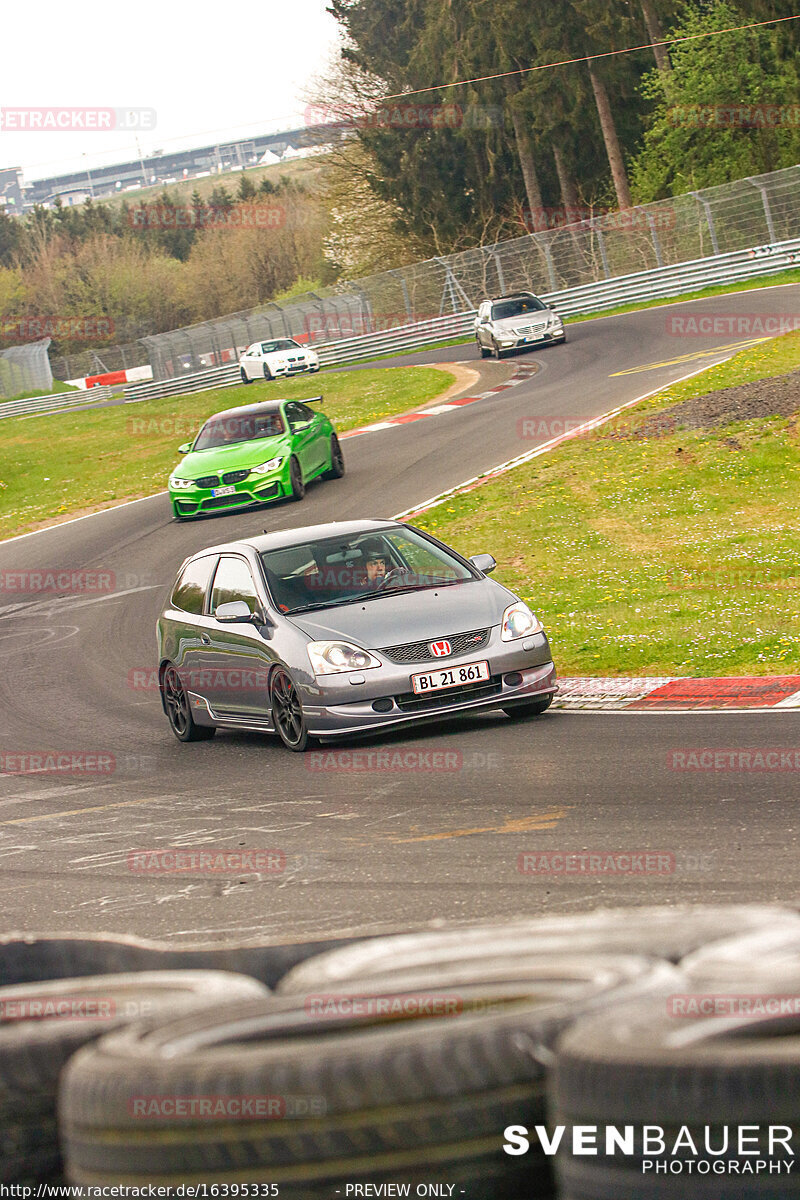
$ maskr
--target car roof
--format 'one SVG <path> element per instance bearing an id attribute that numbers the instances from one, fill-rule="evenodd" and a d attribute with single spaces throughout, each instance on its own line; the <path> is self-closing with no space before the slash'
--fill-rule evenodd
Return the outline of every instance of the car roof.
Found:
<path id="1" fill-rule="evenodd" d="M 386 519 L 364 519 L 329 523 L 310 526 L 278 530 L 261 535 L 205 548 L 195 553 L 191 558 L 201 557 L 210 554 L 240 550 L 246 547 L 254 549 L 259 553 L 286 548 L 299 543 L 339 536 L 347 538 L 362 534 L 403 527 L 405 523 Z"/>
<path id="2" fill-rule="evenodd" d="M 520 292 L 507 294 L 502 296 L 492 297 L 490 302 L 493 303 L 504 300 L 535 298 L 539 298 L 535 293 L 528 291 L 522 291 Z"/>
<path id="3" fill-rule="evenodd" d="M 281 405 L 287 402 L 287 398 L 277 398 L 266 401 L 240 406 L 217 412 L 211 415 L 204 424 L 218 417 L 226 417 L 234 415 L 278 412 Z"/>

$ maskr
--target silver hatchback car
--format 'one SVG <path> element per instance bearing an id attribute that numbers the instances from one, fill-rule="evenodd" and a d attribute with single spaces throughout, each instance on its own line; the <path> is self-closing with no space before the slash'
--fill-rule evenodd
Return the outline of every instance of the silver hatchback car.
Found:
<path id="1" fill-rule="evenodd" d="M 158 625 L 159 682 L 163 707 L 175 735 L 184 742 L 211 738 L 218 728 L 275 732 L 290 750 L 305 751 L 311 739 L 358 734 L 480 708 L 500 708 L 514 718 L 544 713 L 557 689 L 551 650 L 541 622 L 522 600 L 488 577 L 496 562 L 488 553 L 466 559 L 426 533 L 396 521 L 362 520 L 280 531 L 203 550 L 184 561 Z"/>
<path id="2" fill-rule="evenodd" d="M 505 353 L 517 349 L 532 349 L 540 345 L 566 342 L 566 334 L 562 320 L 552 307 L 530 292 L 522 292 L 485 301 L 480 304 L 475 323 L 476 340 L 483 358 L 491 355 L 499 360 Z"/>

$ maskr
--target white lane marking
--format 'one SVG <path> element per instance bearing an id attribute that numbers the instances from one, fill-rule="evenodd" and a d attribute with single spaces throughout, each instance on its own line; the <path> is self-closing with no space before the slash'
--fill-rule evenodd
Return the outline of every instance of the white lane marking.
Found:
<path id="1" fill-rule="evenodd" d="M 797 691 L 779 702 L 775 707 L 778 708 L 785 708 L 789 709 L 796 708 L 800 708 L 800 691 Z"/>
<path id="2" fill-rule="evenodd" d="M 537 448 L 490 468 L 444 492 L 440 493 L 393 516 L 393 520 L 403 520 L 407 517 L 421 513 L 470 488 L 474 485 L 487 481 L 552 450 L 567 440 L 571 440 L 586 432 L 599 428 L 621 412 L 667 388 L 683 382 L 733 357 L 733 353 L 729 353 L 717 363 L 705 363 L 699 368 L 677 379 L 666 382 L 602 415 L 550 440 Z"/>
<path id="3" fill-rule="evenodd" d="M 30 641 L 36 637 L 34 648 L 38 650 L 46 643 L 48 649 L 76 635 L 79 631 L 79 626 L 58 625 L 45 628 L 38 627 L 13 630 L 7 633 L 0 633 L 0 655 L 7 656 L 25 651 L 31 651 Z M 23 643 L 15 645 L 14 638 L 18 643 L 21 638 Z"/>
<path id="4" fill-rule="evenodd" d="M 16 616 L 31 614 L 43 616 L 62 609 L 68 609 L 106 602 L 147 590 L 153 590 L 167 586 L 159 584 L 141 586 L 112 593 L 102 596 L 85 598 L 68 596 L 54 597 L 49 600 L 35 601 L 8 606 L 0 609 L 0 620 Z"/>

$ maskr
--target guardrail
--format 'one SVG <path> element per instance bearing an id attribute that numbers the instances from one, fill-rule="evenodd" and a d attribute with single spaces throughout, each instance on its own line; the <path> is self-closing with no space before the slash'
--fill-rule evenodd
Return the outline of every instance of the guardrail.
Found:
<path id="1" fill-rule="evenodd" d="M 800 265 L 800 238 L 774 245 L 756 247 L 593 283 L 544 296 L 546 300 L 557 303 L 558 311 L 564 315 L 579 315 L 642 300 L 667 298 L 719 284 L 725 284 L 771 274 Z"/>
<path id="2" fill-rule="evenodd" d="M 772 245 L 757 247 L 632 274 L 543 295 L 542 299 L 554 305 L 562 316 L 599 312 L 633 302 L 675 297 L 710 286 L 772 274 L 800 265 L 800 238 Z M 413 324 L 314 346 L 322 366 L 344 365 L 454 339 L 469 337 L 473 334 L 475 310 L 468 310 Z M 234 364 L 152 383 L 135 384 L 125 388 L 125 400 L 142 400 L 232 386 L 240 383 L 240 367 Z"/>
<path id="3" fill-rule="evenodd" d="M 65 393 L 54 393 L 43 396 L 0 403 L 0 419 L 10 417 L 30 415 L 40 415 L 68 410 L 77 406 L 93 405 L 111 398 L 113 394 L 113 388 L 99 386 L 91 389 Z"/>
<path id="4" fill-rule="evenodd" d="M 126 401 L 138 401 L 169 396 L 175 394 L 181 395 L 201 391 L 234 386 L 241 383 L 241 370 L 237 362 L 224 366 L 150 383 L 133 384 L 123 389 Z"/>

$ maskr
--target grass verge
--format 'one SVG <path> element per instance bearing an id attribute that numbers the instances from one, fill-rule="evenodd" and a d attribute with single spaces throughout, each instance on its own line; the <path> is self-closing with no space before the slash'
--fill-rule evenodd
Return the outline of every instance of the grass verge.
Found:
<path id="1" fill-rule="evenodd" d="M 721 389 L 785 374 L 800 367 L 800 332 L 757 346 L 626 411 L 622 420 L 572 441 L 467 494 L 450 499 L 412 521 L 469 554 L 489 550 L 499 561 L 496 577 L 526 599 L 541 616 L 550 635 L 557 667 L 562 674 L 613 675 L 646 674 L 719 675 L 797 673 L 800 654 L 800 433 L 798 415 L 747 420 L 693 431 L 682 429 L 656 437 L 635 437 L 635 429 L 657 410 Z"/>
<path id="2" fill-rule="evenodd" d="M 177 446 L 193 437 L 202 422 L 215 411 L 275 397 L 302 398 L 322 393 L 325 397 L 324 409 L 341 431 L 384 418 L 431 401 L 451 386 L 452 373 L 429 366 L 352 372 L 325 372 L 324 376 L 261 383 L 108 408 L 66 412 L 33 418 L 6 418 L 0 425 L 0 538 L 27 531 L 41 522 L 164 490 L 170 469 L 179 461 Z"/>

